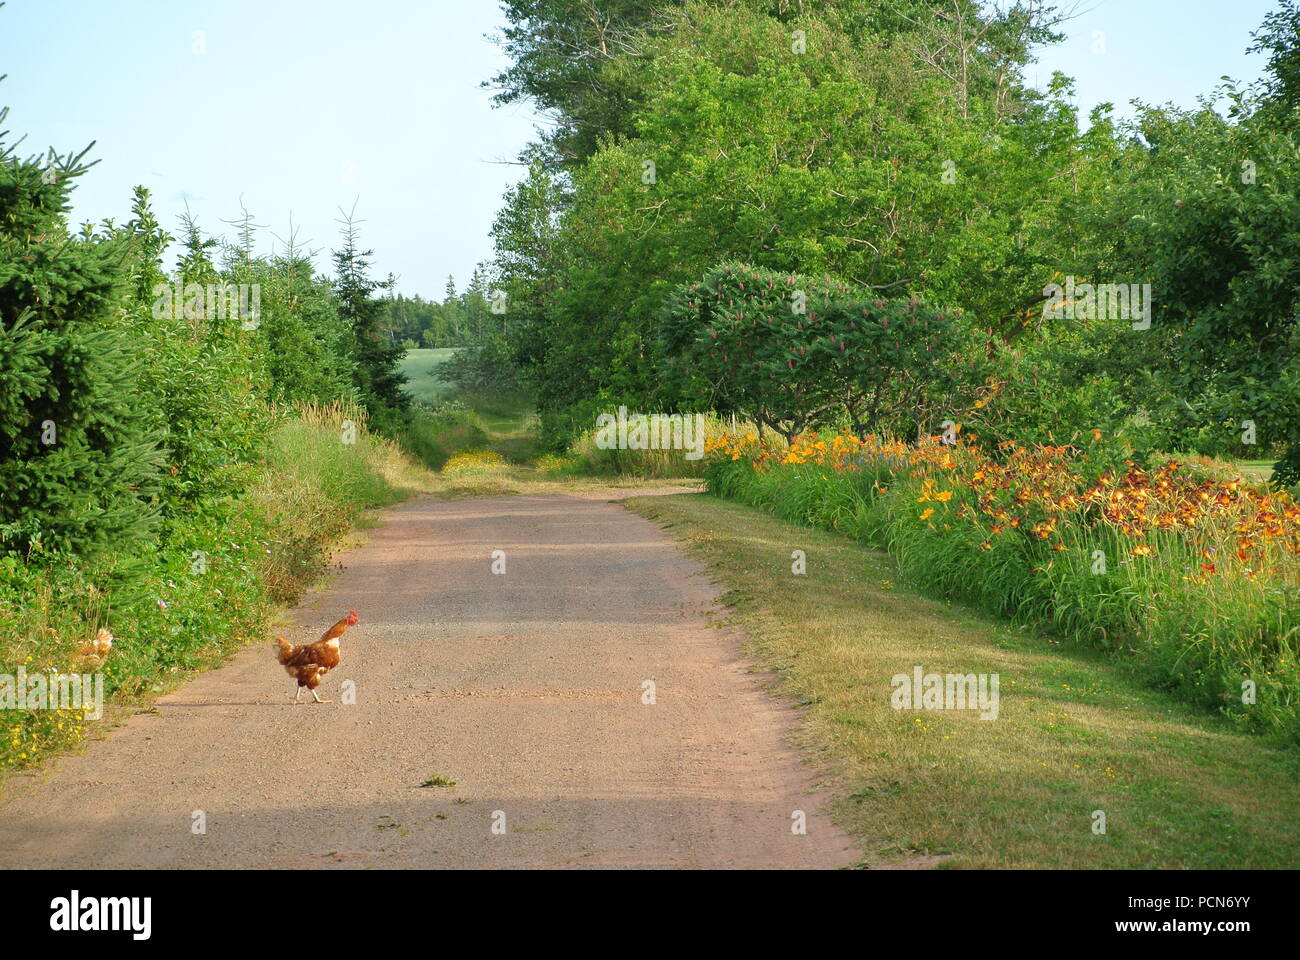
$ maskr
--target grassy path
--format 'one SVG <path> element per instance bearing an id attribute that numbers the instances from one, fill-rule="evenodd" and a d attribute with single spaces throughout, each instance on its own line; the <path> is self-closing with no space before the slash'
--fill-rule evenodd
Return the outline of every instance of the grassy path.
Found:
<path id="1" fill-rule="evenodd" d="M 942 601 L 930 600 L 899 582 L 890 556 L 842 537 L 789 524 L 752 509 L 700 494 L 630 500 L 627 507 L 669 528 L 725 587 L 733 624 L 748 634 L 748 653 L 760 666 L 777 671 L 779 692 L 808 708 L 796 735 L 837 785 L 833 816 L 863 843 L 869 867 L 898 863 L 974 868 L 1293 868 L 1300 864 L 1300 754 L 1236 732 L 1227 722 L 1194 713 L 1172 698 L 1139 685 L 1100 654 L 1067 648 Z M 998 673 L 1002 681 L 999 718 L 981 721 L 974 712 L 893 710 L 889 679 L 918 665 L 928 673 Z M 791 574 L 793 550 L 806 551 L 807 575 Z M 1106 834 L 1094 834 L 1094 810 L 1106 813 Z"/>

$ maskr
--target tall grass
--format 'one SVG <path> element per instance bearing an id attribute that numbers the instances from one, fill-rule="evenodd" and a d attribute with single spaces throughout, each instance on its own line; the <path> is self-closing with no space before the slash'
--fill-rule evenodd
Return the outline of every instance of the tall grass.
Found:
<path id="1" fill-rule="evenodd" d="M 781 456 L 761 451 L 755 445 L 725 440 L 712 451 L 706 473 L 709 491 L 800 523 L 841 533 L 886 549 L 895 556 L 903 573 L 923 589 L 971 604 L 1063 638 L 1112 650 L 1151 684 L 1176 691 L 1188 701 L 1230 716 L 1249 729 L 1300 738 L 1300 510 L 1286 493 L 1254 491 L 1216 464 L 1196 474 L 1196 464 L 1146 470 L 1130 462 L 1112 471 L 1113 459 L 1054 448 L 1012 459 L 1025 476 L 968 452 L 911 452 L 896 444 L 889 455 L 831 454 L 813 451 L 807 443 Z M 1113 506 L 1136 502 L 1135 513 L 1116 518 Z"/>
<path id="2" fill-rule="evenodd" d="M 429 474 L 394 444 L 368 433 L 363 410 L 344 405 L 306 405 L 278 419 L 268 436 L 266 454 L 255 482 L 240 495 L 178 520 L 158 548 L 142 554 L 109 553 L 90 559 L 67 556 L 6 557 L 0 560 L 0 673 L 86 670 L 76 651 L 103 626 L 117 637 L 113 650 L 101 667 L 110 705 L 134 702 L 167 689 L 193 670 L 212 666 L 244 643 L 264 638 L 274 605 L 292 603 L 328 566 L 333 545 L 366 511 L 391 503 L 429 483 Z M 26 767 L 81 740 L 91 721 L 77 711 L 7 710 L 0 712 L 0 767 Z M 355 443 L 344 442 L 344 421 L 355 424 Z"/>
<path id="3" fill-rule="evenodd" d="M 568 456 L 574 463 L 575 472 L 595 476 L 629 476 L 656 479 L 705 476 L 706 465 L 704 459 L 688 459 L 683 449 L 636 449 L 602 448 L 597 445 L 597 430 L 591 429 L 582 433 L 569 447 Z M 748 422 L 706 413 L 703 417 L 703 438 L 698 441 L 702 444 L 718 441 L 733 433 L 753 428 Z M 686 413 L 683 417 L 694 416 Z"/>
<path id="4" fill-rule="evenodd" d="M 398 501 L 406 491 L 418 485 L 415 468 L 391 442 L 367 432 L 364 409 L 337 401 L 330 405 L 306 404 L 297 407 L 296 416 L 283 420 L 273 431 L 263 474 L 249 494 L 265 533 L 266 553 L 261 565 L 262 581 L 272 601 L 290 604 L 300 596 L 302 588 L 328 566 L 330 545 L 354 524 L 362 512 Z M 351 424 L 353 432 L 344 433 L 344 424 Z"/>
<path id="5" fill-rule="evenodd" d="M 400 437 L 402 446 L 421 462 L 433 469 L 442 469 L 445 463 L 458 454 L 485 451 L 497 453 L 512 463 L 523 464 L 537 453 L 537 417 L 528 398 L 517 395 L 502 395 L 489 398 L 459 394 L 435 404 L 418 407 Z"/>

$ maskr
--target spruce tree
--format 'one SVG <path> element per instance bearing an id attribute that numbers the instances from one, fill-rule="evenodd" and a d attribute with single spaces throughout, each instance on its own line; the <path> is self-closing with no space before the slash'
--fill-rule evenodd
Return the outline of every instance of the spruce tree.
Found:
<path id="1" fill-rule="evenodd" d="M 406 350 L 383 324 L 386 311 L 384 302 L 375 296 L 375 291 L 391 289 L 394 280 L 375 281 L 369 273 L 373 251 L 359 249 L 357 223 L 352 214 L 346 212 L 341 219 L 343 243 L 333 254 L 336 269 L 335 288 L 340 318 L 351 331 L 355 366 L 353 373 L 357 387 L 373 419 L 380 424 L 392 423 L 394 411 L 404 410 L 409 405 L 409 397 L 402 388 L 408 378 L 397 367 Z"/>
<path id="2" fill-rule="evenodd" d="M 83 153 L 65 158 L 52 151 L 45 157 L 19 158 L 0 132 L 0 551 L 16 551 L 31 556 L 45 550 L 89 551 L 109 545 L 120 548 L 149 537 L 156 527 L 156 481 L 161 454 L 137 389 L 139 369 L 123 313 L 131 282 L 128 252 L 120 238 L 86 229 L 70 237 L 66 221 L 72 182 L 88 168 Z M 0 124 L 8 111 L 0 109 Z"/>

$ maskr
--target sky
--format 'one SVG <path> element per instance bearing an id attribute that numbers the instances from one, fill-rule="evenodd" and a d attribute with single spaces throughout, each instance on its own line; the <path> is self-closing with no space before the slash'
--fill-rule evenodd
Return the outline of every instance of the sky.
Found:
<path id="1" fill-rule="evenodd" d="M 1039 60 L 1026 73 L 1035 86 L 1045 86 L 1055 70 L 1074 78 L 1081 119 L 1098 103 L 1113 102 L 1116 116 L 1132 117 L 1131 101 L 1136 98 L 1150 104 L 1172 103 L 1182 107 L 1194 107 L 1198 96 L 1211 94 L 1225 75 L 1246 83 L 1258 79 L 1264 72 L 1267 55 L 1244 53 L 1267 14 L 1279 8 L 1278 0 L 1055 0 L 1057 6 L 1077 10 L 1078 15 L 1058 29 L 1068 37 L 1061 43 L 1039 51 Z"/>
<path id="2" fill-rule="evenodd" d="M 16 0 L 8 0 L 0 15 L 0 106 L 9 106 L 9 136 L 27 135 L 20 153 L 79 150 L 94 140 L 98 164 L 79 180 L 72 198 L 74 223 L 128 218 L 132 187 L 142 183 L 151 190 L 158 219 L 176 236 L 186 206 L 208 233 L 234 236 L 227 223 L 246 208 L 260 225 L 257 248 L 267 253 L 288 237 L 291 218 L 300 244 L 320 251 L 316 266 L 327 270 L 342 210 L 356 209 L 363 246 L 373 248 L 376 275 L 396 274 L 398 291 L 441 299 L 448 274 L 463 288 L 476 264 L 491 258 L 490 227 L 505 190 L 524 173 L 515 162 L 542 120 L 524 105 L 495 109 L 481 84 L 507 62 L 490 38 L 503 24 L 497 0 Z M 1131 115 L 1130 100 L 1191 106 L 1226 74 L 1247 82 L 1260 76 L 1264 57 L 1243 52 L 1275 0 L 1080 0 L 1065 43 L 1043 50 L 1028 75 L 1044 84 L 1055 69 L 1074 77 L 1082 114 L 1104 100 L 1115 103 L 1118 115 Z"/>
<path id="3" fill-rule="evenodd" d="M 241 216 L 241 200 L 263 229 L 258 249 L 269 252 L 287 237 L 291 215 L 301 243 L 321 250 L 317 265 L 328 269 L 341 209 L 356 207 L 363 245 L 374 249 L 377 274 L 396 273 L 401 292 L 441 298 L 449 273 L 463 287 L 476 263 L 491 256 L 489 230 L 505 189 L 524 173 L 514 162 L 539 122 L 527 108 L 494 108 L 480 83 L 497 73 L 507 61 L 484 36 L 501 25 L 494 0 L 352 0 L 94 0 L 8 0 L 0 13 L 0 105 L 11 107 L 5 129 L 28 136 L 20 152 L 80 149 L 93 140 L 100 163 L 80 179 L 73 195 L 73 222 L 128 219 L 132 187 L 141 182 L 152 191 L 159 220 L 175 236 L 186 204 L 207 231 L 234 237 L 223 221 Z"/>

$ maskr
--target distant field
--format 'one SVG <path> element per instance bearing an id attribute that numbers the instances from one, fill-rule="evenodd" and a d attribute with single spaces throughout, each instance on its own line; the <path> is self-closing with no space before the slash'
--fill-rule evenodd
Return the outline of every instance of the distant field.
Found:
<path id="1" fill-rule="evenodd" d="M 451 386 L 438 377 L 439 367 L 453 356 L 456 351 L 452 348 L 424 349 L 409 350 L 400 363 L 400 370 L 410 378 L 406 388 L 417 401 L 432 402 L 441 398 L 451 391 Z"/>
<path id="2" fill-rule="evenodd" d="M 1237 461 L 1237 466 L 1247 478 L 1267 480 L 1272 476 L 1274 460 Z"/>

